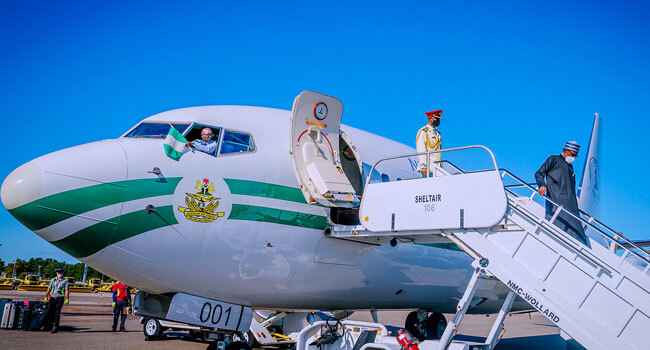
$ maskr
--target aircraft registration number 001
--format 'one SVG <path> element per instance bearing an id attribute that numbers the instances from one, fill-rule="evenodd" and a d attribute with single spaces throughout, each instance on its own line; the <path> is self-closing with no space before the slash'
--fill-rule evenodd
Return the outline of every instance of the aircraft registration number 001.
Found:
<path id="1" fill-rule="evenodd" d="M 246 332 L 249 329 L 252 318 L 252 310 L 250 307 L 218 301 L 214 300 L 182 293 L 178 293 L 173 296 L 167 315 L 166 319 L 174 321 L 216 329 Z"/>

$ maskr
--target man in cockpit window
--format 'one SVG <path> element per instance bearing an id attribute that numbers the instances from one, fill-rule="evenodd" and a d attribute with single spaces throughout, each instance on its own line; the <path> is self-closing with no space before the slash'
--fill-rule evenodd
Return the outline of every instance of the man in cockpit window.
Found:
<path id="1" fill-rule="evenodd" d="M 197 150 L 211 155 L 216 157 L 217 143 L 213 138 L 214 137 L 212 129 L 207 127 L 202 129 L 201 134 L 201 138 L 193 141 L 187 144 L 187 146 Z"/>

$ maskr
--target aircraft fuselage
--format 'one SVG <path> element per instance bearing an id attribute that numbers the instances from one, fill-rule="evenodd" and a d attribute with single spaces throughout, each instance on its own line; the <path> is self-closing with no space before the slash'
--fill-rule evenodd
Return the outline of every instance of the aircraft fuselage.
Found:
<path id="1" fill-rule="evenodd" d="M 182 292 L 260 308 L 301 310 L 382 309 L 426 308 L 443 312 L 453 311 L 471 274 L 470 257 L 450 245 L 429 245 L 399 244 L 395 247 L 366 244 L 330 238 L 324 234 L 330 209 L 305 203 L 290 158 L 289 111 L 267 108 L 232 106 L 209 106 L 173 110 L 149 117 L 143 122 L 198 124 L 219 129 L 222 143 L 225 131 L 242 132 L 253 137 L 254 149 L 213 156 L 198 151 L 186 153 L 178 162 L 164 155 L 161 138 L 125 137 L 82 145 L 49 154 L 25 164 L 8 176 L 2 187 L 2 200 L 9 212 L 38 235 L 105 274 L 152 293 Z M 411 147 L 350 127 L 343 127 L 364 163 L 371 164 L 383 157 L 414 152 Z M 477 294 L 480 304 L 472 312 L 495 312 L 507 291 L 496 282 L 485 280 Z"/>

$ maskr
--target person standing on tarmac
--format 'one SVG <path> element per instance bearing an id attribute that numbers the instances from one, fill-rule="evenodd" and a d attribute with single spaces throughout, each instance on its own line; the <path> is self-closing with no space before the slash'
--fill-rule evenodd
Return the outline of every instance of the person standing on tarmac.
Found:
<path id="1" fill-rule="evenodd" d="M 124 325 L 126 321 L 127 308 L 131 305 L 131 295 L 129 292 L 129 288 L 121 281 L 116 281 L 111 287 L 111 292 L 113 292 L 113 332 L 117 331 L 117 319 L 120 318 L 120 332 L 126 332 Z"/>
<path id="2" fill-rule="evenodd" d="M 422 175 L 423 177 L 438 176 L 438 172 L 440 167 L 441 156 L 440 151 L 442 143 L 442 137 L 438 129 L 443 112 L 442 108 L 424 113 L 427 117 L 428 121 L 423 127 L 419 129 L 416 135 L 416 150 L 419 155 L 418 158 L 418 170 Z M 436 152 L 429 154 L 420 154 L 423 153 L 428 153 L 429 152 Z"/>
<path id="3" fill-rule="evenodd" d="M 60 316 L 62 308 L 64 304 L 69 304 L 69 282 L 64 276 L 64 270 L 58 267 L 55 271 L 57 276 L 51 279 L 47 290 L 45 299 L 48 303 L 46 320 L 45 325 L 45 330 L 51 327 L 51 333 L 57 333 L 60 325 Z"/>
<path id="4" fill-rule="evenodd" d="M 553 155 L 548 157 L 535 174 L 539 194 L 547 197 L 573 215 L 580 217 L 576 194 L 576 185 L 574 169 L 572 165 L 578 154 L 580 146 L 576 141 L 567 141 L 561 155 Z M 575 238 L 587 245 L 589 245 L 581 222 L 575 218 L 563 211 L 557 217 L 554 224 Z M 557 207 L 547 200 L 546 205 L 546 220 L 550 219 L 553 215 Z"/>
<path id="5" fill-rule="evenodd" d="M 124 283 L 120 281 L 116 281 L 111 287 L 112 295 L 113 319 L 112 330 L 114 333 L 117 329 L 118 317 L 120 320 L 120 331 L 125 333 L 125 320 L 126 322 L 128 308 L 130 304 L 131 299 L 130 294 L 128 287 Z"/>

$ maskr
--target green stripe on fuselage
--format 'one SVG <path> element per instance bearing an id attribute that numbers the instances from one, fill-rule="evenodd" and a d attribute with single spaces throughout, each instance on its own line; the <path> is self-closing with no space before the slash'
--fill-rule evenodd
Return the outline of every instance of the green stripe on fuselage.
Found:
<path id="1" fill-rule="evenodd" d="M 156 207 L 155 211 L 150 213 L 145 210 L 141 210 L 115 217 L 88 227 L 62 239 L 51 243 L 75 257 L 80 258 L 89 256 L 112 244 L 125 240 L 148 231 L 178 223 L 174 215 L 173 208 L 170 204 L 169 206 Z"/>
<path id="2" fill-rule="evenodd" d="M 149 213 L 145 210 L 136 211 L 105 220 L 52 243 L 69 254 L 77 258 L 87 257 L 113 244 L 155 229 L 171 225 L 178 224 L 174 214 L 173 206 L 157 207 L 155 213 Z M 327 225 L 327 220 L 325 216 L 316 215 L 265 207 L 237 204 L 233 204 L 229 219 L 257 221 L 316 229 L 324 229 Z"/>
<path id="3" fill-rule="evenodd" d="M 305 213 L 278 209 L 251 205 L 233 204 L 231 212 L 228 219 L 237 220 L 246 220 L 266 222 L 294 226 L 316 229 L 324 229 L 328 224 L 326 216 L 309 214 Z"/>
<path id="4" fill-rule="evenodd" d="M 121 181 L 84 187 L 51 195 L 19 207 L 10 211 L 16 218 L 32 230 L 37 230 L 72 217 L 92 210 L 122 202 L 163 195 L 173 194 L 182 177 L 166 178 L 164 183 L 158 179 L 142 179 Z M 152 230 L 171 225 L 178 224 L 174 214 L 173 205 L 156 208 L 156 213 L 149 214 L 143 210 L 137 211 L 106 219 L 57 241 L 50 242 L 76 258 L 87 257 L 113 244 Z M 257 221 L 315 229 L 324 229 L 328 224 L 326 216 L 252 205 L 233 204 L 229 219 Z M 224 179 L 232 194 L 262 197 L 306 204 L 302 192 L 297 188 L 268 183 L 237 179 Z"/>
<path id="5" fill-rule="evenodd" d="M 244 195 L 262 197 L 277 199 L 289 201 L 306 204 L 303 194 L 300 189 L 281 185 L 247 180 L 224 178 L 224 180 L 229 188 L 230 192 L 237 195 Z"/>
<path id="6" fill-rule="evenodd" d="M 143 179 L 119 181 L 78 188 L 54 194 L 34 201 L 8 211 L 31 230 L 38 230 L 74 216 L 93 210 L 118 203 L 145 198 L 173 194 L 182 177 L 172 177 L 163 179 Z"/>

